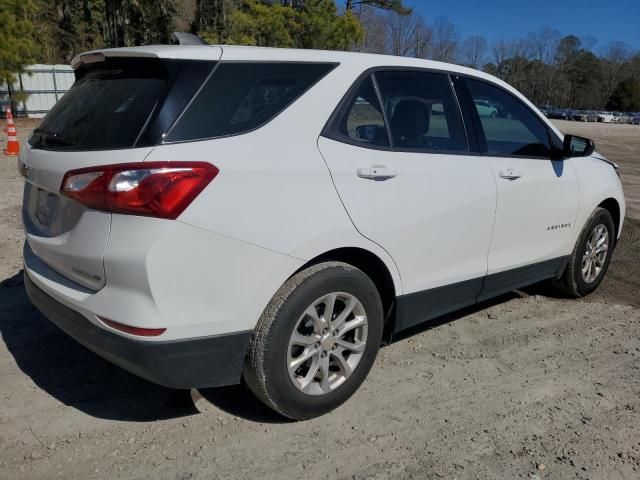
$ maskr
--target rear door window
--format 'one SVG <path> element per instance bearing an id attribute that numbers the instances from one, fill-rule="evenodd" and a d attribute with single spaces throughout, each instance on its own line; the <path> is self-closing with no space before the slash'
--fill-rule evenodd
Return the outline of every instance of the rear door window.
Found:
<path id="1" fill-rule="evenodd" d="M 353 97 L 345 113 L 338 126 L 338 135 L 351 142 L 364 145 L 389 146 L 389 141 L 381 106 L 371 78 L 367 77 L 362 83 Z"/>
<path id="2" fill-rule="evenodd" d="M 76 81 L 72 87 L 56 104 L 30 138 L 31 147 L 53 150 L 109 150 L 156 145 L 212 69 L 216 62 L 129 58 L 125 59 L 112 59 L 82 66 L 76 73 Z"/>
<path id="3" fill-rule="evenodd" d="M 174 142 L 221 137 L 245 133 L 262 126 L 279 114 L 334 68 L 335 64 L 308 63 L 237 62 L 229 62 L 220 64 L 165 139 L 166 142 Z"/>
<path id="4" fill-rule="evenodd" d="M 403 150 L 443 151 L 452 152 L 467 152 L 468 148 L 466 136 L 459 106 L 453 92 L 448 75 L 436 73 L 415 71 L 384 71 L 375 73 L 375 78 L 378 83 L 384 107 L 391 131 L 393 148 Z"/>

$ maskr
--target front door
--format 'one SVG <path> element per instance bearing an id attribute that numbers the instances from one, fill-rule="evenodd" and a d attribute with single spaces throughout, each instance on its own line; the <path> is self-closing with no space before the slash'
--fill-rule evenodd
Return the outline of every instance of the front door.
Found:
<path id="1" fill-rule="evenodd" d="M 489 296 L 555 275 L 562 266 L 564 258 L 571 253 L 578 205 L 578 180 L 570 160 L 551 160 L 551 135 L 555 135 L 537 115 L 520 100 L 505 90 L 484 81 L 467 79 L 465 83 L 473 100 L 477 122 L 480 127 L 480 142 L 490 165 L 497 187 L 497 203 L 495 223 L 488 259 L 488 275 L 483 296 Z"/>

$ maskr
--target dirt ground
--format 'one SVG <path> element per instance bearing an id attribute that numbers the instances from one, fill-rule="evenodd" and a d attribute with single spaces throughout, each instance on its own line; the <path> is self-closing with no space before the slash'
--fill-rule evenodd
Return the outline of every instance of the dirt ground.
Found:
<path id="1" fill-rule="evenodd" d="M 28 304 L 21 279 L 22 235 L 19 210 L 21 186 L 14 159 L 0 156 L 0 475 L 0 479 L 257 479 L 408 479 L 475 478 L 632 479 L 640 476 L 640 126 L 560 123 L 561 130 L 594 136 L 600 151 L 620 164 L 630 207 L 624 234 L 602 287 L 596 294 L 577 302 L 550 297 L 543 287 L 533 287 L 436 321 L 382 349 L 368 380 L 347 404 L 325 417 L 302 423 L 288 422 L 271 413 L 240 386 L 204 391 L 196 409 L 189 393 L 156 387 L 105 362 L 63 335 Z M 29 127 L 19 122 L 21 136 Z"/>

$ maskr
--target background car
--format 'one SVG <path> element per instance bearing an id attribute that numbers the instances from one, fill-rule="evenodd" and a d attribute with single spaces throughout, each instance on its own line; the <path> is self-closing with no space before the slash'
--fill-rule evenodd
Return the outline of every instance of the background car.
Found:
<path id="1" fill-rule="evenodd" d="M 605 123 L 612 123 L 613 119 L 613 115 L 609 112 L 598 112 L 597 116 L 598 120 L 598 122 Z"/>
<path id="2" fill-rule="evenodd" d="M 549 110 L 547 117 L 550 119 L 571 120 L 569 113 L 569 110 L 557 108 L 553 108 Z"/>
<path id="3" fill-rule="evenodd" d="M 597 113 L 591 110 L 578 110 L 573 112 L 573 116 L 574 120 L 578 121 L 589 122 L 597 122 L 598 118 Z"/>
<path id="4" fill-rule="evenodd" d="M 640 125 L 640 112 L 636 112 L 633 117 L 632 125 Z"/>
<path id="5" fill-rule="evenodd" d="M 538 106 L 538 108 L 542 114 L 543 113 L 546 117 L 549 117 L 549 113 L 552 107 L 545 105 L 540 105 L 542 106 Z"/>
<path id="6" fill-rule="evenodd" d="M 478 113 L 480 117 L 487 117 L 494 118 L 498 116 L 498 108 L 489 102 L 485 100 L 475 100 L 474 102 L 477 108 Z"/>
<path id="7" fill-rule="evenodd" d="M 633 122 L 634 114 L 630 112 L 625 112 L 621 114 L 620 121 L 621 124 L 632 124 Z"/>
<path id="8" fill-rule="evenodd" d="M 573 109 L 568 111 L 568 116 L 570 120 L 577 121 L 586 121 L 586 116 L 584 112 L 580 110 L 573 110 Z"/>

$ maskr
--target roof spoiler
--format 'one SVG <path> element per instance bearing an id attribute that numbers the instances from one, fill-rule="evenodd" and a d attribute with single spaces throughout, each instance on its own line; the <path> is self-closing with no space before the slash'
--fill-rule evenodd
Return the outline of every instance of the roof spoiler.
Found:
<path id="1" fill-rule="evenodd" d="M 198 36 L 193 34 L 182 32 L 173 32 L 172 37 L 173 43 L 179 45 L 209 45 L 208 43 Z"/>

